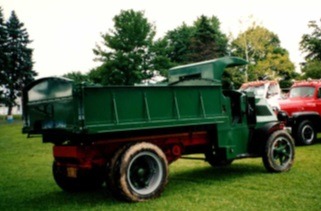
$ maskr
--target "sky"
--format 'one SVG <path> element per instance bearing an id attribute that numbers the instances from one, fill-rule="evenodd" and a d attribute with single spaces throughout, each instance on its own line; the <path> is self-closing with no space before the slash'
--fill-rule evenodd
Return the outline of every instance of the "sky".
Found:
<path id="1" fill-rule="evenodd" d="M 195 20 L 202 15 L 210 17 L 214 15 L 221 21 L 221 31 L 236 38 L 239 33 L 245 30 L 253 20 L 274 33 L 280 38 L 281 46 L 289 51 L 291 60 L 296 66 L 296 70 L 299 71 L 299 63 L 304 61 L 302 53 L 299 48 L 299 43 L 303 34 L 312 33 L 307 25 L 310 20 L 320 21 L 321 17 L 321 0 L 315 0 L 213 0 L 143 0 L 26 0 L 0 0 L 0 6 L 2 7 L 4 16 L 7 20 L 14 9 L 20 21 L 24 23 L 30 38 L 33 42 L 29 45 L 33 50 L 34 70 L 38 72 L 37 78 L 51 76 L 61 76 L 66 73 L 77 71 L 85 73 L 100 64 L 94 61 L 95 56 L 92 50 L 96 45 L 102 43 L 101 35 L 110 31 L 114 27 L 113 17 L 120 14 L 121 10 L 132 9 L 136 11 L 144 11 L 146 19 L 156 26 L 156 38 L 164 36 L 167 31 L 172 30 L 179 26 L 184 22 L 191 26 Z"/>

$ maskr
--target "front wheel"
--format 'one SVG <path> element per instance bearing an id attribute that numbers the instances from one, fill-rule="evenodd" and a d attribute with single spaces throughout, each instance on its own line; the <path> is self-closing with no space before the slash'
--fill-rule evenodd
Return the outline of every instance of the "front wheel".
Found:
<path id="1" fill-rule="evenodd" d="M 311 145 L 315 142 L 316 138 L 316 132 L 313 125 L 309 120 L 305 120 L 300 123 L 296 132 L 296 140 L 299 145 Z"/>
<path id="2" fill-rule="evenodd" d="M 294 146 L 294 142 L 291 136 L 286 132 L 282 130 L 275 132 L 271 134 L 266 143 L 263 155 L 263 162 L 266 169 L 271 172 L 282 172 L 287 171 L 292 167 L 294 160 L 295 151 Z"/>
<path id="3" fill-rule="evenodd" d="M 167 160 L 162 150 L 155 145 L 150 143 L 146 143 L 138 143 L 129 147 L 129 148 L 125 150 L 119 158 L 119 164 L 114 166 L 116 172 L 115 176 L 115 183 L 118 187 L 118 191 L 117 195 L 122 196 L 123 199 L 134 202 L 143 201 L 158 197 L 163 191 L 168 179 L 168 165 Z"/>

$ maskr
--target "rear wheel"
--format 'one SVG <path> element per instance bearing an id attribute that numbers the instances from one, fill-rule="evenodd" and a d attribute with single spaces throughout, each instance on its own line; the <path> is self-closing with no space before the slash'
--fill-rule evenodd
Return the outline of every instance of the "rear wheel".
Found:
<path id="1" fill-rule="evenodd" d="M 121 196 L 119 194 L 118 187 L 116 183 L 115 184 L 116 179 L 120 177 L 119 173 L 121 172 L 117 171 L 117 169 L 119 169 L 120 160 L 122 155 L 126 150 L 129 146 L 124 146 L 120 148 L 114 154 L 109 163 L 107 171 L 107 177 L 106 182 L 108 187 L 113 195 L 117 198 L 121 198 Z"/>
<path id="2" fill-rule="evenodd" d="M 114 166 L 114 175 L 115 183 L 117 186 L 117 195 L 128 201 L 136 202 L 139 201 L 144 201 L 149 199 L 158 197 L 163 191 L 168 179 L 168 164 L 165 156 L 161 149 L 160 149 L 155 145 L 148 143 L 138 143 L 127 148 L 118 159 L 120 164 Z"/>
<path id="3" fill-rule="evenodd" d="M 77 171 L 76 169 L 70 168 L 72 170 L 70 170 L 65 166 L 58 165 L 58 162 L 54 161 L 52 171 L 53 169 L 53 176 L 56 183 L 62 190 L 70 192 L 88 191 L 97 189 L 101 187 L 102 187 L 103 181 L 104 183 L 103 173 L 97 169 L 93 170 L 89 170 Z M 74 173 L 73 177 L 68 176 L 68 171 L 73 171 Z"/>
<path id="4" fill-rule="evenodd" d="M 296 132 L 296 140 L 299 145 L 311 145 L 315 142 L 316 138 L 316 132 L 313 125 L 309 120 L 305 120 L 300 123 Z"/>
<path id="5" fill-rule="evenodd" d="M 263 156 L 263 162 L 266 169 L 271 172 L 282 172 L 287 171 L 292 167 L 294 159 L 295 152 L 294 147 L 294 142 L 292 138 L 287 132 L 283 131 L 280 130 L 275 132 L 271 134 L 267 141 L 265 146 L 265 150 Z"/>

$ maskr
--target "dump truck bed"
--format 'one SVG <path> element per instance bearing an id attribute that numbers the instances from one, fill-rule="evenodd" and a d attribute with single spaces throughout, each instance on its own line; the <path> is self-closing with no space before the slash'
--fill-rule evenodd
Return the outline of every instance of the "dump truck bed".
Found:
<path id="1" fill-rule="evenodd" d="M 70 80 L 62 78 L 52 77 L 40 79 L 31 83 L 23 91 L 23 102 L 25 125 L 23 129 L 24 133 L 31 133 L 42 134 L 49 131 L 55 131 L 55 133 L 84 133 L 89 134 L 106 133 L 147 129 L 179 127 L 212 124 L 227 123 L 231 117 L 230 100 L 222 94 L 221 76 L 225 68 L 247 64 L 243 59 L 228 57 L 172 68 L 169 75 L 169 84 L 165 86 L 97 86 L 81 84 L 76 84 Z"/>
<path id="2" fill-rule="evenodd" d="M 82 133 L 84 132 L 89 134 L 115 132 L 133 130 L 198 125 L 220 123 L 228 121 L 227 108 L 226 104 L 228 100 L 223 97 L 221 93 L 221 87 L 213 85 L 209 86 L 185 86 L 125 87 L 102 87 L 81 85 L 77 86 L 70 81 L 60 78 L 48 78 L 33 86 L 36 87 L 46 87 L 46 89 L 55 89 L 57 83 L 70 85 L 65 87 L 72 87 L 71 95 L 62 96 L 51 94 L 48 98 L 44 97 L 40 99 L 31 97 L 32 101 L 26 102 L 25 112 L 27 120 L 24 128 L 25 132 L 40 133 L 44 131 L 53 130 L 76 133 Z M 30 89 L 29 95 L 39 95 L 36 90 Z"/>
<path id="3" fill-rule="evenodd" d="M 220 87 L 212 86 L 195 86 L 191 87 L 84 87 L 83 92 L 83 113 L 85 126 L 89 133 L 95 133 L 156 128 L 172 127 L 192 125 L 209 124 L 218 123 L 227 121 L 227 117 L 222 110 L 222 99 Z"/>

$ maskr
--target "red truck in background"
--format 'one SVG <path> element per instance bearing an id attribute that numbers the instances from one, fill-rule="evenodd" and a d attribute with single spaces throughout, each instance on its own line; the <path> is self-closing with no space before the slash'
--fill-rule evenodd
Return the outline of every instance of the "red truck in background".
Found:
<path id="1" fill-rule="evenodd" d="M 321 80 L 309 80 L 305 81 L 299 81 L 294 83 L 290 89 L 289 93 L 287 98 L 279 101 L 281 111 L 278 115 L 283 115 L 287 117 L 286 124 L 291 130 L 292 135 L 298 145 L 311 145 L 316 141 L 318 132 L 321 132 Z"/>

